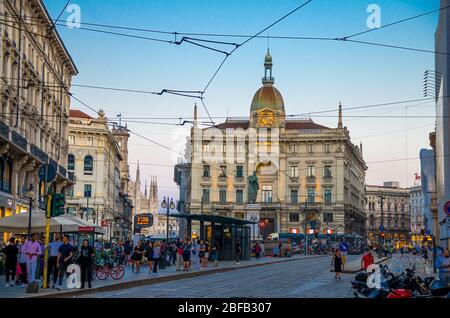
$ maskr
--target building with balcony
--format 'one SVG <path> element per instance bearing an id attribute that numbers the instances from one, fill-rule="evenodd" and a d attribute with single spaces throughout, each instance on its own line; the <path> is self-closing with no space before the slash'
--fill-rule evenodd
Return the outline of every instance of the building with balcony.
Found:
<path id="1" fill-rule="evenodd" d="M 412 241 L 419 243 L 423 240 L 423 233 L 425 232 L 424 221 L 424 209 L 425 197 L 423 193 L 421 185 L 417 185 L 410 188 L 410 195 L 411 217 L 411 237 Z"/>
<path id="2" fill-rule="evenodd" d="M 126 178 L 127 164 L 127 146 L 128 138 L 126 134 L 118 133 L 122 129 L 115 127 L 112 131 L 108 126 L 108 122 L 101 109 L 98 113 L 98 117 L 94 118 L 79 110 L 71 110 L 70 114 L 68 134 L 69 142 L 69 149 L 67 169 L 76 176 L 76 184 L 67 191 L 67 213 L 91 221 L 106 229 L 107 237 L 122 239 L 128 234 L 131 225 L 124 222 L 131 219 L 130 202 L 127 196 L 127 183 L 123 181 L 122 177 Z"/>
<path id="3" fill-rule="evenodd" d="M 0 203 L 0 217 L 6 217 L 17 213 L 29 211 L 29 196 L 34 196 L 34 208 L 44 208 L 44 182 L 39 179 L 39 169 L 45 164 L 51 165 L 56 172 L 56 187 L 58 192 L 75 182 L 73 174 L 67 171 L 68 142 L 67 133 L 71 98 L 69 93 L 73 76 L 77 75 L 78 71 L 58 32 L 52 25 L 52 20 L 42 0 L 0 0 L 0 32 L 2 39 L 0 43 Z M 27 16 L 36 23 L 31 24 L 23 17 Z M 33 192 L 29 191 L 32 186 Z"/>
<path id="4" fill-rule="evenodd" d="M 401 188 L 398 182 L 384 182 L 384 186 L 370 185 L 366 185 L 366 209 L 367 219 L 368 237 L 369 241 L 376 244 L 379 240 L 381 229 L 385 234 L 384 239 L 395 244 L 402 244 L 408 242 L 410 238 L 411 226 L 410 189 Z"/>
<path id="5" fill-rule="evenodd" d="M 263 86 L 255 93 L 251 102 L 249 118 L 228 118 L 225 122 L 206 128 L 199 128 L 196 105 L 194 112 L 194 123 L 189 140 L 187 159 L 190 165 L 190 186 L 186 210 L 193 214 L 208 214 L 225 216 L 248 220 L 260 223 L 251 235 L 264 238 L 272 232 L 310 233 L 314 228 L 320 233 L 330 232 L 359 234 L 363 236 L 365 232 L 364 193 L 365 173 L 367 169 L 362 153 L 362 147 L 352 144 L 349 132 L 342 122 L 342 108 L 339 104 L 339 118 L 336 128 L 326 127 L 314 122 L 310 119 L 295 119 L 285 114 L 285 106 L 282 95 L 274 86 L 273 67 L 272 57 L 268 51 L 264 63 Z M 254 183 L 258 188 L 256 200 L 251 200 L 249 179 L 254 173 L 259 181 Z"/>
<path id="6" fill-rule="evenodd" d="M 436 130 L 434 136 L 434 142 L 436 173 L 435 172 L 436 182 L 436 193 L 432 194 L 435 203 L 435 207 L 433 215 L 435 227 L 432 232 L 436 237 L 436 244 L 446 248 L 450 248 L 450 217 L 448 217 L 449 212 L 445 208 L 450 200 L 450 107 L 449 103 L 450 89 L 449 69 L 450 65 L 450 56 L 437 53 L 450 51 L 450 10 L 441 10 L 437 29 L 435 35 L 435 80 L 436 102 Z M 440 5 L 447 8 L 450 4 L 450 0 L 441 0 Z"/>

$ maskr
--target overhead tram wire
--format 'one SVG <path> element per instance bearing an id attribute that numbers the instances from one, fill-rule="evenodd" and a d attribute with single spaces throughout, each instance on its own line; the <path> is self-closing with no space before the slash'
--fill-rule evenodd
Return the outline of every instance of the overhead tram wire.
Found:
<path id="1" fill-rule="evenodd" d="M 347 40 L 347 39 L 361 35 L 376 31 L 382 29 L 386 28 L 402 23 L 418 18 L 437 12 L 450 8 L 450 4 L 449 6 L 441 7 L 441 8 L 430 11 L 417 15 L 413 16 L 403 19 L 386 24 L 383 25 L 377 28 L 375 28 L 363 31 L 343 37 L 341 38 Z"/>

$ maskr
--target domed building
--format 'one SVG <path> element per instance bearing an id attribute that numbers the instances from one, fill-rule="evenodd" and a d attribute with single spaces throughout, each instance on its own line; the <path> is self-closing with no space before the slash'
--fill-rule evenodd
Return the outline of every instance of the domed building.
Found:
<path id="1" fill-rule="evenodd" d="M 188 192 L 186 210 L 193 214 L 201 214 L 225 216 L 257 222 L 251 227 L 251 239 L 261 238 L 265 239 L 271 233 L 310 233 L 315 231 L 319 234 L 336 233 L 365 235 L 364 193 L 365 173 L 367 169 L 362 153 L 362 144 L 358 147 L 351 142 L 349 132 L 342 124 L 342 109 L 340 104 L 337 110 L 339 114 L 336 127 L 326 127 L 314 122 L 310 119 L 291 119 L 286 116 L 284 99 L 281 93 L 274 85 L 275 81 L 272 73 L 273 63 L 269 50 L 264 59 L 264 76 L 262 80 L 262 87 L 257 90 L 251 101 L 249 118 L 228 118 L 225 122 L 206 128 L 198 128 L 196 105 L 194 113 L 194 124 L 188 144 L 187 158 L 191 164 L 190 181 Z M 211 239 L 212 231 L 206 230 L 203 238 Z"/>

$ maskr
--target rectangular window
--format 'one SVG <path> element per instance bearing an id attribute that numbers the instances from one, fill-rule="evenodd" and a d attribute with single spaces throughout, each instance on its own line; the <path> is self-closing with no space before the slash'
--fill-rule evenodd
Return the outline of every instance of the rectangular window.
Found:
<path id="1" fill-rule="evenodd" d="M 219 202 L 222 204 L 226 204 L 227 200 L 226 198 L 227 190 L 225 189 L 220 189 L 219 192 Z"/>
<path id="2" fill-rule="evenodd" d="M 240 190 L 236 190 L 236 203 L 243 203 L 243 190 L 242 190 L 238 189 Z"/>
<path id="3" fill-rule="evenodd" d="M 330 165 L 326 165 L 325 167 L 324 165 L 324 176 L 325 178 L 329 178 L 332 177 L 332 167 Z"/>
<path id="4" fill-rule="evenodd" d="M 87 137 L 87 145 L 89 146 L 93 146 L 93 137 Z"/>
<path id="5" fill-rule="evenodd" d="M 210 151 L 210 149 L 209 144 L 203 144 L 203 153 L 209 153 Z"/>
<path id="6" fill-rule="evenodd" d="M 210 189 L 203 189 L 202 196 L 203 202 L 205 203 L 209 203 L 210 201 Z"/>
<path id="7" fill-rule="evenodd" d="M 324 148 L 325 152 L 326 153 L 330 153 L 331 151 L 331 145 L 329 144 L 325 144 Z"/>
<path id="8" fill-rule="evenodd" d="M 71 145 L 75 145 L 75 136 L 71 135 L 69 135 L 69 144 Z"/>
<path id="9" fill-rule="evenodd" d="M 237 167 L 236 165 L 236 177 L 242 178 L 243 176 L 243 167 L 242 165 L 238 165 Z"/>
<path id="10" fill-rule="evenodd" d="M 308 153 L 313 153 L 314 151 L 314 145 L 312 144 L 308 144 Z"/>
<path id="11" fill-rule="evenodd" d="M 208 165 L 204 165 L 203 168 L 203 177 L 210 177 L 210 166 Z"/>
<path id="12" fill-rule="evenodd" d="M 90 184 L 85 184 L 84 189 L 84 197 L 89 197 L 90 199 L 92 192 L 92 185 Z"/>
<path id="13" fill-rule="evenodd" d="M 308 189 L 307 192 L 307 199 L 308 203 L 315 203 L 315 190 L 313 189 Z"/>
<path id="14" fill-rule="evenodd" d="M 325 204 L 331 204 L 332 202 L 332 190 L 330 189 L 325 189 L 324 192 L 324 200 Z"/>
<path id="15" fill-rule="evenodd" d="M 297 178 L 298 176 L 298 166 L 291 166 L 291 177 L 293 178 Z"/>
<path id="16" fill-rule="evenodd" d="M 223 178 L 227 177 L 227 166 L 223 165 L 220 166 L 219 177 Z"/>
<path id="17" fill-rule="evenodd" d="M 72 186 L 70 187 L 69 188 L 67 192 L 67 196 L 72 197 L 74 196 L 74 187 Z"/>
<path id="18" fill-rule="evenodd" d="M 291 145 L 291 153 L 297 153 L 298 152 L 298 148 L 297 145 Z"/>
<path id="19" fill-rule="evenodd" d="M 315 167 L 313 166 L 308 166 L 307 169 L 307 177 L 315 177 Z"/>
<path id="20" fill-rule="evenodd" d="M 263 202 L 266 203 L 272 203 L 272 186 L 262 186 L 262 194 Z"/>
<path id="21" fill-rule="evenodd" d="M 333 213 L 323 213 L 323 222 L 328 223 L 332 223 L 333 221 Z"/>
<path id="22" fill-rule="evenodd" d="M 293 204 L 297 204 L 298 202 L 298 190 L 291 190 L 291 203 Z"/>
<path id="23" fill-rule="evenodd" d="M 290 213 L 289 216 L 289 222 L 299 222 L 299 213 Z"/>

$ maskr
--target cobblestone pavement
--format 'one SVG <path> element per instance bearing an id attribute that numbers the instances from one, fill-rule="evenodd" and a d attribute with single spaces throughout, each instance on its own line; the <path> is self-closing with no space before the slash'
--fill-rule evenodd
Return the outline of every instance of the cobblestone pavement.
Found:
<path id="1" fill-rule="evenodd" d="M 236 270 L 231 272 L 220 273 L 192 278 L 114 291 L 93 293 L 77 296 L 81 297 L 110 298 L 137 298 L 172 297 L 180 298 L 199 297 L 199 298 L 260 297 L 286 298 L 309 297 L 336 298 L 350 297 L 350 282 L 355 274 L 343 274 L 340 281 L 334 280 L 334 273 L 330 272 L 331 257 L 326 257 L 275 264 L 252 268 Z M 348 261 L 358 260 L 361 256 L 349 256 Z"/>

